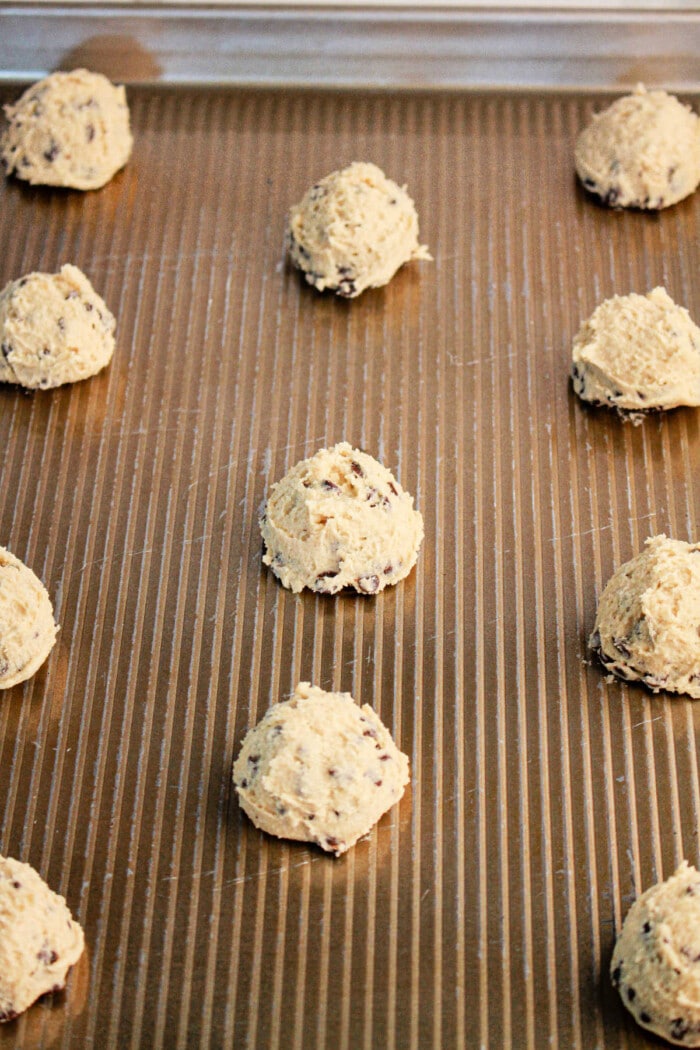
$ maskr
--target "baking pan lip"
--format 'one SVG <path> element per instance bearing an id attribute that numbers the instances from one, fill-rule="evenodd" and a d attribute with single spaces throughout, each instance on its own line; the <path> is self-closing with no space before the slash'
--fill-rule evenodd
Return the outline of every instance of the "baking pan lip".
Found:
<path id="1" fill-rule="evenodd" d="M 378 7 L 258 5 L 245 6 L 30 4 L 0 5 L 0 81 L 30 81 L 78 61 L 126 83 L 236 86 L 393 89 L 475 89 L 604 91 L 629 89 L 639 81 L 686 93 L 700 89 L 696 57 L 700 49 L 700 10 L 542 8 Z"/>

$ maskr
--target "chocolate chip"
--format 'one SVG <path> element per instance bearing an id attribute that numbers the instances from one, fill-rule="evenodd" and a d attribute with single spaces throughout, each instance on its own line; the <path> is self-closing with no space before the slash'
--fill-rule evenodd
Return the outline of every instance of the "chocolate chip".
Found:
<path id="1" fill-rule="evenodd" d="M 248 787 L 248 780 L 245 778 L 243 778 L 240 783 L 240 788 L 244 789 Z"/>
<path id="2" fill-rule="evenodd" d="M 389 481 L 389 487 L 390 491 L 395 495 L 398 496 L 398 491 L 396 487 L 393 482 Z"/>
<path id="3" fill-rule="evenodd" d="M 684 1038 L 690 1030 L 690 1027 L 687 1021 L 682 1018 L 676 1018 L 671 1022 L 670 1029 L 670 1038 L 679 1040 Z"/>
<path id="4" fill-rule="evenodd" d="M 620 195 L 620 191 L 619 187 L 611 187 L 607 192 L 604 198 L 604 203 L 609 206 L 615 206 L 618 200 Z"/>
<path id="5" fill-rule="evenodd" d="M 260 755 L 256 754 L 248 756 L 248 760 L 247 760 L 250 765 L 257 766 L 260 761 Z"/>
<path id="6" fill-rule="evenodd" d="M 393 571 L 393 565 L 389 564 L 383 569 L 384 575 L 388 575 L 392 573 Z"/>
<path id="7" fill-rule="evenodd" d="M 651 923 L 647 921 L 643 924 L 642 928 L 642 932 L 645 934 L 649 934 L 651 931 Z"/>
<path id="8" fill-rule="evenodd" d="M 15 879 L 11 881 L 12 888 L 19 889 L 21 888 L 21 882 Z"/>
<path id="9" fill-rule="evenodd" d="M 375 786 L 380 787 L 382 786 L 383 781 L 380 779 L 374 781 L 375 785 Z"/>
<path id="10" fill-rule="evenodd" d="M 9 355 L 13 352 L 13 348 L 11 344 L 7 342 L 3 342 L 0 345 L 0 350 L 5 358 L 9 358 Z"/>
<path id="11" fill-rule="evenodd" d="M 363 477 L 364 473 L 361 467 L 354 459 L 351 463 L 351 469 L 354 474 L 358 476 Z"/>
<path id="12" fill-rule="evenodd" d="M 370 727 L 363 731 L 363 736 L 368 737 L 375 739 L 377 738 L 377 734 L 375 730 L 371 727 Z"/>
<path id="13" fill-rule="evenodd" d="M 380 761 L 390 761 L 392 756 L 387 753 L 383 754 L 379 756 Z"/>
<path id="14" fill-rule="evenodd" d="M 379 577 L 376 575 L 370 575 L 359 578 L 356 582 L 356 586 L 364 593 L 371 594 L 376 593 L 379 588 Z"/>
<path id="15" fill-rule="evenodd" d="M 57 324 L 59 329 L 61 332 L 65 332 L 66 324 L 65 322 L 65 318 L 61 317 L 60 316 L 57 320 Z"/>
<path id="16" fill-rule="evenodd" d="M 325 586 L 324 581 L 325 579 L 332 580 L 339 575 L 339 570 L 329 570 L 319 574 L 314 582 L 313 587 L 314 590 L 319 593 L 329 593 L 338 588 L 334 588 L 333 586 Z"/>
<path id="17" fill-rule="evenodd" d="M 636 994 L 636 990 L 632 987 L 627 987 L 627 992 L 628 1000 L 631 1002 L 635 1000 Z"/>
<path id="18" fill-rule="evenodd" d="M 337 294 L 343 297 L 353 297 L 356 293 L 356 285 L 354 280 L 348 277 L 340 282 L 336 290 Z"/>
<path id="19" fill-rule="evenodd" d="M 57 961 L 59 957 L 56 951 L 45 946 L 37 954 L 37 958 L 46 965 L 51 965 Z"/>
<path id="20" fill-rule="evenodd" d="M 668 681 L 668 675 L 653 676 L 653 675 L 648 674 L 643 676 L 642 675 L 642 680 L 647 686 L 653 690 L 664 689 Z"/>
<path id="21" fill-rule="evenodd" d="M 338 485 L 327 479 L 325 479 L 320 482 L 321 487 L 324 491 L 333 492 L 339 492 L 340 490 Z"/>
<path id="22" fill-rule="evenodd" d="M 611 979 L 612 983 L 616 988 L 619 984 L 622 976 L 622 965 L 620 964 L 611 972 Z"/>
<path id="23" fill-rule="evenodd" d="M 619 653 L 625 657 L 629 658 L 631 656 L 631 652 L 629 648 L 624 639 L 620 638 L 613 638 L 612 643 Z"/>
<path id="24" fill-rule="evenodd" d="M 640 1023 L 647 1024 L 651 1023 L 652 1019 L 645 1011 L 642 1011 L 639 1016 Z"/>
<path id="25" fill-rule="evenodd" d="M 93 304 L 85 300 L 84 304 L 85 310 L 90 313 L 93 309 Z"/>
<path id="26" fill-rule="evenodd" d="M 45 151 L 43 155 L 46 161 L 50 163 L 54 161 L 60 152 L 60 148 L 58 144 L 52 138 L 50 147 Z"/>
<path id="27" fill-rule="evenodd" d="M 326 845 L 329 849 L 336 850 L 341 844 L 340 840 L 332 836 L 326 836 L 325 841 Z"/>
<path id="28" fill-rule="evenodd" d="M 95 136 L 95 126 L 89 123 L 86 127 L 86 138 L 87 142 L 92 142 Z"/>

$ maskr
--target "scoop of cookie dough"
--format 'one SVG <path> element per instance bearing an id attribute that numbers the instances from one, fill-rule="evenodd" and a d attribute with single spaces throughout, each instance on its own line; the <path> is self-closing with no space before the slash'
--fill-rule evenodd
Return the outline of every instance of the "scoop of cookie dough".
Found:
<path id="1" fill-rule="evenodd" d="M 371 829 L 381 816 L 400 799 L 409 780 L 408 759 L 395 745 L 391 736 L 371 707 L 357 705 L 349 694 L 327 692 L 302 681 L 289 700 L 275 704 L 245 738 L 232 772 L 240 804 L 257 828 L 279 837 L 315 843 L 338 857 Z"/>
<path id="2" fill-rule="evenodd" d="M 651 410 L 668 409 L 682 405 L 700 406 L 700 331 L 685 308 L 676 305 L 663 288 L 657 287 L 645 295 L 616 296 L 602 302 L 582 326 L 574 339 L 572 373 L 574 391 L 585 401 L 612 407 L 634 419 Z"/>
<path id="3" fill-rule="evenodd" d="M 263 558 L 284 586 L 297 593 L 305 587 L 320 593 L 333 594 L 347 586 L 363 594 L 373 594 L 406 577 L 415 563 L 424 534 L 422 516 L 413 506 L 413 498 L 402 489 L 389 470 L 368 454 L 355 449 L 347 442 L 342 442 L 329 449 L 324 449 L 293 467 L 282 480 L 273 485 L 260 525 L 266 549 Z"/>
<path id="4" fill-rule="evenodd" d="M 9 125 L 0 139 L 0 154 L 8 173 L 34 184 L 89 190 L 102 187 L 125 165 L 131 154 L 133 143 L 124 86 L 114 86 L 104 75 L 78 69 L 71 72 L 57 72 L 30 86 L 15 104 L 4 106 Z"/>
<path id="5" fill-rule="evenodd" d="M 599 602 L 596 620 L 589 644 L 598 655 L 605 668 L 625 680 L 642 682 L 655 692 L 663 691 L 686 694 L 700 700 L 700 544 L 692 544 L 658 535 L 647 540 L 643 551 L 618 569 L 607 583 Z"/>
<path id="6" fill-rule="evenodd" d="M 413 259 L 431 259 L 428 249 L 418 243 L 418 220 L 414 204 L 406 191 L 391 180 L 374 164 L 355 162 L 346 168 L 333 172 L 314 185 L 290 212 L 288 226 L 289 255 L 294 265 L 304 272 L 306 280 L 320 291 L 327 289 L 347 298 L 354 298 L 366 289 L 386 285 L 402 265 Z"/>
<path id="7" fill-rule="evenodd" d="M 67 264 L 57 274 L 33 273 L 9 283 L 0 293 L 0 382 L 14 383 L 30 388 L 50 388 L 84 379 L 97 373 L 109 363 L 114 349 L 115 319 L 100 296 L 96 293 L 86 276 L 75 266 Z"/>
<path id="8" fill-rule="evenodd" d="M 5 548 L 0 547 L 0 689 L 9 688 L 31 677 L 45 661 L 54 644 L 58 629 L 53 616 L 53 608 L 47 591 L 34 572 Z"/>
<path id="9" fill-rule="evenodd" d="M 619 208 L 661 209 L 680 201 L 694 191 L 700 182 L 700 117 L 676 98 L 661 90 L 646 91 L 640 84 L 632 94 L 617 99 L 611 106 L 594 116 L 592 123 L 579 134 L 575 149 L 575 167 L 584 187 L 608 205 Z"/>
<path id="10" fill-rule="evenodd" d="M 690 1047 L 700 1047 L 700 873 L 684 861 L 670 879 L 653 886 L 640 896 L 630 908 L 615 946 L 611 963 L 611 978 L 626 1006 L 640 1025 L 676 1045 Z"/>
<path id="11" fill-rule="evenodd" d="M 72 917 L 63 897 L 54 892 L 30 865 L 0 855 L 0 1022 L 11 1021 L 44 994 L 64 989 L 68 972 L 81 956 L 84 948 L 84 936 L 81 927 Z"/>

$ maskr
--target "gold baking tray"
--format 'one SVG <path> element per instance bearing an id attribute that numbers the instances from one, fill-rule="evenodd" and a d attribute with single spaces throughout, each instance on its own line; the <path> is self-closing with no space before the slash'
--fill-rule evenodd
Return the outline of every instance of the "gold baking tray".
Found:
<path id="1" fill-rule="evenodd" d="M 152 83 L 128 88 L 136 146 L 131 164 L 100 192 L 81 194 L 0 182 L 0 285 L 30 270 L 54 270 L 69 260 L 83 269 L 118 318 L 117 347 L 111 367 L 87 382 L 45 393 L 0 388 L 0 541 L 35 569 L 52 594 L 61 630 L 50 659 L 33 679 L 0 698 L 0 853 L 29 861 L 61 893 L 86 930 L 87 949 L 65 991 L 0 1029 L 0 1048 L 443 1048 L 641 1047 L 653 1044 L 629 1020 L 606 975 L 614 936 L 634 895 L 686 859 L 699 863 L 698 704 L 607 680 L 586 649 L 598 595 L 612 571 L 659 531 L 685 540 L 700 538 L 700 412 L 684 408 L 631 425 L 580 404 L 568 383 L 571 337 L 602 297 L 661 285 L 700 319 L 700 194 L 660 214 L 618 213 L 599 207 L 577 185 L 571 164 L 574 136 L 613 91 L 409 91 L 175 86 Z M 231 762 L 248 727 L 303 678 L 373 705 L 411 759 L 412 783 L 401 803 L 341 859 L 260 834 L 239 811 L 230 780 Z M 375 597 L 292 595 L 262 566 L 258 514 L 271 484 L 301 457 L 345 438 L 392 467 L 425 516 L 426 539 L 416 568 L 406 582 Z M 371 159 L 410 190 L 435 262 L 410 264 L 386 287 L 349 302 L 314 293 L 284 261 L 285 212 L 316 178 L 355 159 Z M 1 101 L 16 97 L 20 85 L 7 80 Z"/>

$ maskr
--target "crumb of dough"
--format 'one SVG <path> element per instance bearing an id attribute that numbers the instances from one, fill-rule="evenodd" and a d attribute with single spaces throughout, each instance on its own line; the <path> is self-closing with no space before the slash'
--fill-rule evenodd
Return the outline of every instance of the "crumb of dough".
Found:
<path id="1" fill-rule="evenodd" d="M 104 75 L 77 68 L 70 72 L 56 72 L 29 87 L 16 102 L 4 107 L 8 125 L 0 138 L 0 156 L 8 173 L 32 184 L 88 190 L 103 187 L 130 159 L 133 144 L 128 106 L 124 86 L 114 86 Z"/>
<path id="2" fill-rule="evenodd" d="M 422 515 L 413 507 L 413 497 L 405 492 L 389 470 L 370 455 L 342 442 L 299 463 L 272 487 L 260 524 L 265 547 L 263 559 L 284 586 L 295 592 L 308 588 L 321 594 L 334 594 L 346 587 L 362 594 L 373 595 L 405 578 L 414 566 L 424 534 Z"/>
<path id="3" fill-rule="evenodd" d="M 0 689 L 7 689 L 30 678 L 45 661 L 55 642 L 58 627 L 54 620 L 52 604 L 47 590 L 32 570 L 5 548 L 0 547 Z"/>
<path id="4" fill-rule="evenodd" d="M 419 244 L 416 208 L 405 188 L 397 185 L 374 164 L 356 162 L 341 170 L 332 172 L 309 189 L 301 201 L 290 210 L 287 231 L 289 254 L 294 265 L 304 272 L 305 279 L 319 291 L 330 290 L 345 298 L 354 298 L 367 289 L 386 285 L 401 266 L 414 259 L 431 260 L 427 247 Z"/>
<path id="5" fill-rule="evenodd" d="M 0 1022 L 9 1022 L 29 1007 L 41 996 L 64 988 L 68 972 L 81 956 L 84 948 L 84 935 L 81 927 L 72 917 L 63 897 L 52 891 L 36 871 L 28 864 L 0 856 Z"/>
<path id="6" fill-rule="evenodd" d="M 575 167 L 583 186 L 609 207 L 657 210 L 674 204 L 691 194 L 700 183 L 700 118 L 692 109 L 662 90 L 647 90 L 639 84 L 634 92 L 618 99 L 597 115 L 578 137 L 575 149 Z"/>
<path id="7" fill-rule="evenodd" d="M 663 534 L 647 539 L 644 550 L 617 570 L 606 585 L 599 601 L 596 619 L 589 643 L 606 670 L 624 680 L 642 682 L 652 691 L 684 694 L 694 699 L 700 699 L 700 545 L 670 539 Z"/>
<path id="8" fill-rule="evenodd" d="M 110 362 L 114 349 L 115 318 L 82 272 L 75 266 L 66 263 L 57 274 L 34 272 L 11 282 L 0 292 L 0 382 L 12 383 L 33 389 L 47 389 L 82 380 L 96 374 Z"/>
<path id="9" fill-rule="evenodd" d="M 684 860 L 672 877 L 651 887 L 636 900 L 628 912 L 613 952 L 610 970 L 612 983 L 619 991 L 622 1001 L 639 1025 L 675 1045 L 689 1047 L 700 1047 L 700 873 Z"/>
<path id="10" fill-rule="evenodd" d="M 574 340 L 572 352 L 572 379 L 574 391 L 586 402 L 616 409 L 622 418 L 638 422 L 648 413 L 680 406 L 700 406 L 700 331 L 685 308 L 676 305 L 663 288 L 657 287 L 645 295 L 635 294 L 616 296 L 602 302 L 580 329 Z"/>
<path id="11" fill-rule="evenodd" d="M 281 838 L 317 843 L 324 850 L 339 856 L 370 831 L 376 822 L 400 799 L 409 780 L 409 758 L 398 750 L 388 730 L 369 705 L 358 706 L 349 694 L 328 692 L 302 681 L 290 699 L 273 705 L 245 738 L 233 769 L 233 779 L 241 806 L 257 828 Z"/>

